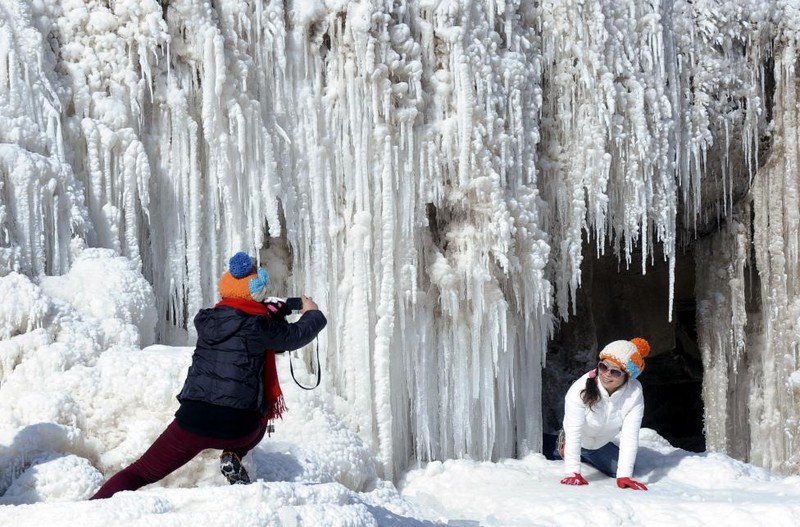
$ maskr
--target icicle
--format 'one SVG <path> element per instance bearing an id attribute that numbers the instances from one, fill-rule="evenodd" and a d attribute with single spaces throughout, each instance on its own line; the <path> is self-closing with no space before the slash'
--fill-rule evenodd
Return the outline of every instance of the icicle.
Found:
<path id="1" fill-rule="evenodd" d="M 391 136 L 385 136 L 383 154 L 384 164 L 381 176 L 381 209 L 380 282 L 376 314 L 378 318 L 375 331 L 374 355 L 375 373 L 375 404 L 374 411 L 377 418 L 377 431 L 381 454 L 380 460 L 385 469 L 386 478 L 393 478 L 393 417 L 391 399 L 391 375 L 390 362 L 395 312 L 394 254 L 395 250 L 395 208 L 392 154 L 392 145 Z"/>

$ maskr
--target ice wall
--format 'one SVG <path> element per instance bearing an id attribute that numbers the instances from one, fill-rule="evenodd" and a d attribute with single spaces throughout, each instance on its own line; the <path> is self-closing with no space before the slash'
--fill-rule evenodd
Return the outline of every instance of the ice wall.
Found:
<path id="1" fill-rule="evenodd" d="M 751 191 L 733 212 L 731 219 L 719 233 L 697 245 L 697 282 L 699 339 L 705 367 L 704 400 L 706 407 L 706 435 L 708 447 L 780 472 L 793 473 L 800 471 L 800 348 L 800 268 L 798 260 L 800 211 L 800 181 L 797 127 L 798 119 L 797 33 L 800 11 L 795 4 L 779 3 L 773 31 L 772 66 L 768 81 L 774 83 L 770 123 L 771 148 L 762 168 L 754 175 Z"/>
<path id="2" fill-rule="evenodd" d="M 332 321 L 322 340 L 325 389 L 338 401 L 389 477 L 413 460 L 464 456 L 496 458 L 538 449 L 541 434 L 540 371 L 554 314 L 567 317 L 580 281 L 581 246 L 584 235 L 601 251 L 607 241 L 626 266 L 640 250 L 643 273 L 657 243 L 672 263 L 680 234 L 711 218 L 731 216 L 738 181 L 756 181 L 761 140 L 797 145 L 795 120 L 770 128 L 769 60 L 799 24 L 785 14 L 791 4 L 750 1 L 421 1 L 106 0 L 0 1 L 0 98 L 3 140 L 0 271 L 59 274 L 69 267 L 67 244 L 75 236 L 132 258 L 153 285 L 160 319 L 156 338 L 167 340 L 203 306 L 216 300 L 215 283 L 231 253 L 244 248 L 260 255 L 277 276 L 278 293 L 311 294 Z M 774 58 L 784 86 L 797 85 L 790 54 Z M 776 372 L 769 389 L 786 391 L 784 372 Z M 774 247 L 795 269 L 797 253 Z M 790 158 L 780 174 L 797 171 Z"/>
<path id="3" fill-rule="evenodd" d="M 66 159 L 72 154 L 64 140 L 62 112 L 68 103 L 68 95 L 52 70 L 55 58 L 46 41 L 46 34 L 25 2 L 3 2 L 0 6 L 0 196 L 0 274 L 22 269 L 31 274 L 61 274 L 69 268 L 69 243 L 71 235 L 84 236 L 91 227 L 73 171 Z"/>

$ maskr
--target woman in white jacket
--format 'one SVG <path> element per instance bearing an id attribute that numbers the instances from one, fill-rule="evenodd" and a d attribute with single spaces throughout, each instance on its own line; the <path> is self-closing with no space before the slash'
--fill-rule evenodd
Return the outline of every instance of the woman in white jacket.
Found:
<path id="1" fill-rule="evenodd" d="M 645 485 L 632 479 L 635 461 L 638 449 L 638 439 L 644 408 L 642 386 L 636 378 L 644 369 L 644 359 L 650 352 L 649 342 L 641 338 L 635 338 L 629 341 L 622 340 L 611 342 L 601 351 L 597 368 L 584 375 L 571 386 L 565 398 L 565 415 L 563 423 L 563 435 L 559 436 L 558 453 L 564 459 L 567 476 L 561 480 L 561 484 L 576 485 L 589 484 L 581 474 L 581 460 L 592 465 L 605 474 L 616 478 L 619 488 L 631 488 L 637 490 L 648 490 Z M 619 447 L 611 441 L 619 434 Z"/>

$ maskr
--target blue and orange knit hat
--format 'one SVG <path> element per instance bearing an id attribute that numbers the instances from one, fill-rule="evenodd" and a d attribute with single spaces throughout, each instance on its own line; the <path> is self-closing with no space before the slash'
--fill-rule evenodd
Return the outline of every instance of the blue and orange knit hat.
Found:
<path id="1" fill-rule="evenodd" d="M 644 359 L 649 355 L 650 347 L 648 341 L 643 338 L 637 337 L 630 340 L 622 340 L 614 341 L 605 346 L 600 353 L 600 360 L 609 360 L 615 363 L 633 379 L 637 378 L 645 369 L 645 364 Z"/>
<path id="2" fill-rule="evenodd" d="M 230 298 L 262 302 L 268 297 L 269 274 L 262 268 L 257 266 L 254 258 L 243 252 L 237 252 L 229 261 L 229 270 L 225 272 L 219 280 L 218 287 L 220 295 L 223 299 Z"/>

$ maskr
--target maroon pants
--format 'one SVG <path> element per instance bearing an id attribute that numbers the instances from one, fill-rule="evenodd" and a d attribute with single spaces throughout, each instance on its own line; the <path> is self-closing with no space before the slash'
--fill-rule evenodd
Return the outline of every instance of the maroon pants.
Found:
<path id="1" fill-rule="evenodd" d="M 234 439 L 221 439 L 202 436 L 185 431 L 174 420 L 138 460 L 109 479 L 91 499 L 107 498 L 122 490 L 134 490 L 146 485 L 160 480 L 188 462 L 204 449 L 220 449 L 234 452 L 241 458 L 261 441 L 266 431 L 266 425 L 260 427 L 246 436 Z"/>

